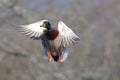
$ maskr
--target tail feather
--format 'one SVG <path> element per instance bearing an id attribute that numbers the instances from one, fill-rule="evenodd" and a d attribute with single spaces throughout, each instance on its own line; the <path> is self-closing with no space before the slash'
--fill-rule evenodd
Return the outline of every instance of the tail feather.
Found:
<path id="1" fill-rule="evenodd" d="M 60 60 L 60 62 L 62 62 L 66 60 L 68 56 L 68 53 L 64 52 L 65 53 L 62 53 Z M 48 61 L 55 62 L 56 62 L 53 58 L 52 56 L 51 59 Z"/>

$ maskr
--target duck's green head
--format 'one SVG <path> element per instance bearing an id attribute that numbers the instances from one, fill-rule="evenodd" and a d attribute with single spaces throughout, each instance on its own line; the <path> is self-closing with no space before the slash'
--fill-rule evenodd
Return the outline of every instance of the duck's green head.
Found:
<path id="1" fill-rule="evenodd" d="M 47 28 L 47 30 L 51 30 L 51 25 L 49 21 L 47 20 L 43 20 L 42 23 L 41 27 Z"/>

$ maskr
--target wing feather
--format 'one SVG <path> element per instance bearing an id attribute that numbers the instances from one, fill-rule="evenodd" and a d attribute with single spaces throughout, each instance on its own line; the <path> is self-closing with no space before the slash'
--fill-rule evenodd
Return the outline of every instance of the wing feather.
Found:
<path id="1" fill-rule="evenodd" d="M 58 23 L 58 30 L 60 33 L 62 37 L 62 43 L 64 47 L 72 45 L 81 39 L 68 27 L 61 21 Z"/>
<path id="2" fill-rule="evenodd" d="M 33 23 L 28 25 L 19 25 L 17 28 L 18 31 L 22 33 L 26 36 L 33 39 L 41 39 L 42 35 L 43 37 L 44 31 L 47 29 L 43 27 L 40 27 L 41 23 L 42 22 L 35 22 L 37 23 Z"/>

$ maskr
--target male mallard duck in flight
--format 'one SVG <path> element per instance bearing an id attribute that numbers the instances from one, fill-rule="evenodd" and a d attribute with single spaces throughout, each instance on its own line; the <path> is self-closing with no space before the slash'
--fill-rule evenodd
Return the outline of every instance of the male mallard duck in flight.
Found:
<path id="1" fill-rule="evenodd" d="M 39 40 L 40 39 L 42 40 L 42 44 L 45 50 L 45 54 L 48 58 L 48 61 L 53 61 L 60 62 L 64 61 L 67 57 L 68 54 L 66 52 L 66 46 L 69 46 L 73 44 L 77 41 L 81 39 L 68 27 L 61 21 L 58 23 L 58 29 L 52 28 L 50 22 L 47 20 L 42 20 L 38 22 L 37 22 L 27 25 L 20 25 L 18 28 L 19 31 L 30 38 Z"/>

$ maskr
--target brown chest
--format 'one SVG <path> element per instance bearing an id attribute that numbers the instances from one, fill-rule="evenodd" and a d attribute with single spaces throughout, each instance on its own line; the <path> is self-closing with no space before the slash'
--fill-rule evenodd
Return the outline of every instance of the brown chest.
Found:
<path id="1" fill-rule="evenodd" d="M 53 29 L 51 30 L 46 32 L 45 35 L 48 40 L 52 40 L 56 39 L 59 33 L 59 31 L 55 29 Z"/>

